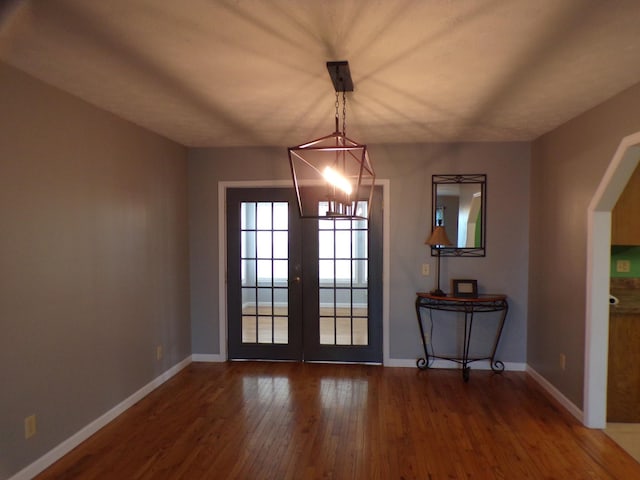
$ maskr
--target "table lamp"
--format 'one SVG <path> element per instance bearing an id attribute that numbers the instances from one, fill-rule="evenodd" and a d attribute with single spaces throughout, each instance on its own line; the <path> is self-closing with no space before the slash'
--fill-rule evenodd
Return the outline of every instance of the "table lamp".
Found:
<path id="1" fill-rule="evenodd" d="M 434 296 L 447 296 L 440 288 L 440 263 L 441 251 L 443 247 L 452 245 L 452 244 L 448 237 L 441 220 L 439 220 L 437 225 L 433 230 L 430 236 L 426 239 L 425 244 L 429 245 L 437 250 L 437 288 L 429 293 Z"/>

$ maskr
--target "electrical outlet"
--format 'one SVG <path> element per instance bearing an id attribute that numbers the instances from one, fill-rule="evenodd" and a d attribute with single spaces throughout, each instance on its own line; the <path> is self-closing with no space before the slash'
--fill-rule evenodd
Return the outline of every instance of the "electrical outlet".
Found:
<path id="1" fill-rule="evenodd" d="M 422 275 L 425 276 L 429 276 L 430 274 L 430 264 L 426 263 L 422 264 Z"/>
<path id="2" fill-rule="evenodd" d="M 616 272 L 623 273 L 629 273 L 631 265 L 630 264 L 630 260 L 617 260 L 616 263 Z"/>
<path id="3" fill-rule="evenodd" d="M 566 356 L 563 352 L 561 355 L 560 353 L 560 367 L 562 371 L 565 371 L 566 367 Z"/>
<path id="4" fill-rule="evenodd" d="M 24 421 L 25 439 L 29 439 L 35 435 L 37 430 L 36 425 L 36 416 L 37 415 L 33 414 L 24 419 Z"/>
<path id="5" fill-rule="evenodd" d="M 158 345 L 156 349 L 156 356 L 157 360 L 161 360 L 163 356 L 163 350 L 162 345 Z"/>

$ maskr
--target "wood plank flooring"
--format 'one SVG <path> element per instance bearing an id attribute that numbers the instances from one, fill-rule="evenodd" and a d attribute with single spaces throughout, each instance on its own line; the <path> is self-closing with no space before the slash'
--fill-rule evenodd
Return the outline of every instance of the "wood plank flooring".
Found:
<path id="1" fill-rule="evenodd" d="M 474 370 L 468 383 L 464 383 L 458 370 L 426 370 L 374 366 L 252 362 L 238 362 L 219 364 L 192 364 L 41 474 L 37 480 L 60 479 L 425 479 L 640 479 L 640 465 L 602 431 L 587 429 L 547 397 L 524 372 L 506 372 L 500 375 Z"/>

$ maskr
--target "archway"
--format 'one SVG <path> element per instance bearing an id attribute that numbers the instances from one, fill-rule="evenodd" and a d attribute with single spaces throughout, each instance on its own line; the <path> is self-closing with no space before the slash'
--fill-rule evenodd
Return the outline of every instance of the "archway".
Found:
<path id="1" fill-rule="evenodd" d="M 640 160 L 640 132 L 623 138 L 588 208 L 586 312 L 585 363 L 583 424 L 591 428 L 604 428 L 606 424 L 606 403 L 609 317 L 609 269 L 611 242 L 611 212 L 625 186 Z"/>

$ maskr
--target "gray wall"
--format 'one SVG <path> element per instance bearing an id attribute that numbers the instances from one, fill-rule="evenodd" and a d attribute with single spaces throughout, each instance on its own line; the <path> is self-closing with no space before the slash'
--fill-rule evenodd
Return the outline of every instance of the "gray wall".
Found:
<path id="1" fill-rule="evenodd" d="M 187 168 L 186 149 L 65 94 L 7 66 L 0 65 L 0 478 L 9 478 L 190 354 L 187 216 Z M 24 440 L 24 417 L 36 413 L 38 433 L 29 440 Z M 156 361 L 156 345 L 164 346 L 164 359 Z"/>
<path id="2" fill-rule="evenodd" d="M 532 148 L 531 193 L 530 281 L 528 336 L 528 363 L 579 407 L 583 404 L 585 337 L 585 318 L 587 222 L 587 208 L 622 138 L 640 130 L 640 85 L 631 88 L 536 140 Z M 563 372 L 560 367 L 560 354 L 566 354 L 566 368 Z"/>
<path id="3" fill-rule="evenodd" d="M 421 263 L 430 262 L 435 273 L 435 259 L 429 256 L 424 241 L 430 230 L 431 200 L 431 174 L 486 173 L 488 177 L 487 199 L 488 203 L 487 256 L 483 258 L 445 258 L 442 262 L 442 284 L 448 288 L 449 278 L 477 278 L 481 292 L 508 294 L 511 307 L 500 350 L 500 358 L 506 362 L 526 362 L 526 336 L 528 261 L 529 166 L 530 146 L 526 143 L 470 143 L 463 144 L 372 145 L 369 153 L 379 178 L 390 180 L 390 355 L 392 359 L 416 359 L 421 352 L 414 309 L 415 292 L 429 290 L 434 286 L 434 276 L 421 277 Z M 285 148 L 228 148 L 224 149 L 192 149 L 189 153 L 189 181 L 192 338 L 193 352 L 199 354 L 219 354 L 218 313 L 218 182 L 236 180 L 291 180 Z"/>

